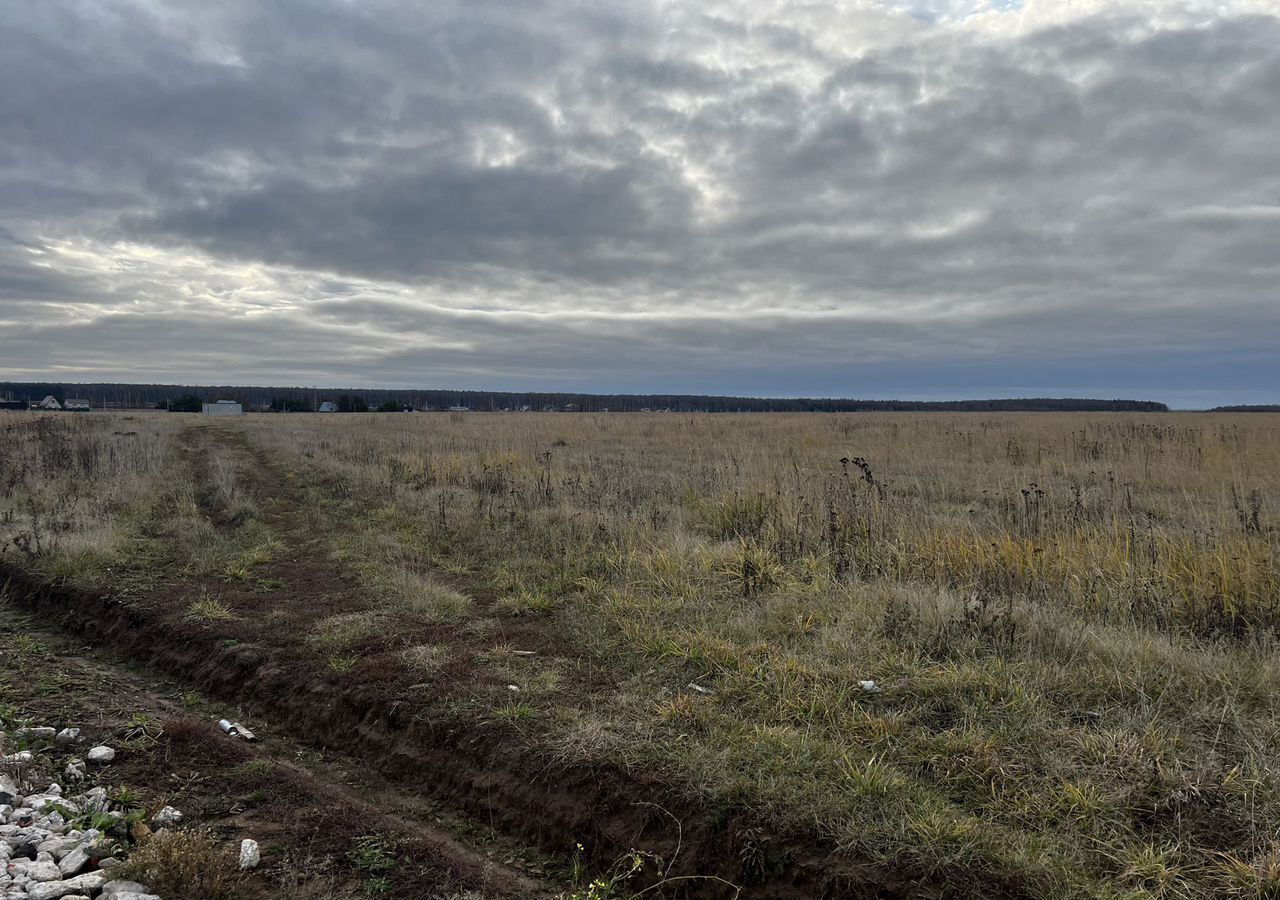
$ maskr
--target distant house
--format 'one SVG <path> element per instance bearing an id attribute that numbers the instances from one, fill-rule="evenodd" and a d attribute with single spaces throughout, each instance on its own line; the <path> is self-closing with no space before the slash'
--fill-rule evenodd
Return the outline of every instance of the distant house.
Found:
<path id="1" fill-rule="evenodd" d="M 76 411 L 90 411 L 91 407 L 89 401 L 81 399 L 73 399 L 67 398 L 63 405 L 63 410 Z"/>
<path id="2" fill-rule="evenodd" d="M 470 411 L 468 406 L 449 406 L 449 412 L 461 413 Z"/>
<path id="3" fill-rule="evenodd" d="M 230 416 L 239 416 L 243 414 L 243 409 L 240 403 L 232 400 L 220 400 L 213 403 L 204 403 L 202 407 L 204 415 L 221 417 Z"/>
<path id="4" fill-rule="evenodd" d="M 62 405 L 54 396 L 49 395 L 37 404 L 37 408 L 47 410 L 58 410 L 62 409 Z"/>
<path id="5" fill-rule="evenodd" d="M 329 401 L 323 401 L 316 410 L 321 413 L 335 413 L 339 410 L 335 402 Z"/>

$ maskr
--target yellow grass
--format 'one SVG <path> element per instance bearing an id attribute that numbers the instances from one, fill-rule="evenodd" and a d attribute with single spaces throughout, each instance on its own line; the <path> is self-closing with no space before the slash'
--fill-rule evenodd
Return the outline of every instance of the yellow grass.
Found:
<path id="1" fill-rule="evenodd" d="M 328 623 L 314 639 L 319 656 L 363 643 L 404 616 L 487 634 L 495 617 L 531 617 L 614 674 L 614 686 L 584 699 L 567 686 L 572 660 L 529 659 L 495 651 L 477 662 L 528 691 L 499 700 L 484 721 L 516 721 L 527 738 L 570 760 L 609 762 L 684 784 L 714 805 L 748 807 L 766 823 L 822 835 L 850 851 L 944 876 L 960 887 L 1012 880 L 1034 897 L 1262 897 L 1275 890 L 1280 791 L 1280 665 L 1275 638 L 1280 622 L 1280 415 L 902 414 L 747 416 L 497 415 L 253 416 L 232 425 L 286 466 L 331 527 L 336 550 L 370 585 L 368 604 Z M 66 431 L 67 440 L 125 454 L 94 480 L 119 499 L 113 506 L 53 480 L 58 441 L 36 433 L 33 417 L 10 431 L 23 449 L 5 460 L 37 455 L 0 506 L 6 558 L 75 570 L 87 544 L 105 559 L 144 523 L 187 514 L 182 486 L 163 482 L 172 426 L 143 417 L 155 454 L 128 456 L 104 417 Z M 71 524 L 50 531 L 36 555 L 11 540 L 55 519 Z M 419 680 L 444 651 L 402 654 L 408 680 Z M 219 503 L 252 507 L 231 485 Z"/>

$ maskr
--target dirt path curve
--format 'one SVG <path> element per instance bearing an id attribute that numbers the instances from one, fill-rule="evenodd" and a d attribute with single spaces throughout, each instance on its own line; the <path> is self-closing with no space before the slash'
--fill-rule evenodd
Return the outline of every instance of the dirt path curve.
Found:
<path id="1" fill-rule="evenodd" d="M 214 829 L 233 841 L 249 835 L 270 846 L 262 875 L 246 888 L 249 897 L 276 897 L 284 886 L 294 898 L 345 898 L 365 895 L 361 872 L 351 869 L 345 858 L 355 838 L 368 833 L 391 839 L 402 850 L 400 880 L 409 882 L 382 892 L 385 897 L 442 900 L 549 896 L 548 885 L 495 858 L 503 848 L 470 846 L 428 821 L 390 811 L 402 805 L 403 793 L 363 776 L 358 786 L 348 783 L 360 762 L 337 755 L 319 756 L 286 736 L 268 733 L 252 744 L 225 737 L 210 721 L 225 708 L 188 690 L 183 684 L 137 668 L 51 630 L 18 609 L 0 591 L 0 614 L 7 625 L 0 638 L 0 697 L 6 709 L 26 720 L 81 728 L 88 741 L 107 743 L 119 749 L 115 765 L 93 772 L 113 788 L 130 786 L 152 812 L 170 803 L 183 811 L 185 824 Z M 156 737 L 142 740 L 125 737 L 143 727 Z"/>
<path id="2" fill-rule="evenodd" d="M 229 453 L 236 462 L 242 489 L 249 492 L 278 543 L 269 560 L 254 570 L 259 579 L 278 585 L 266 594 L 246 585 L 217 585 L 218 597 L 235 606 L 254 608 L 254 622 L 266 617 L 294 626 L 307 625 L 324 616 L 358 608 L 363 589 L 355 578 L 334 560 L 322 524 L 309 505 L 303 502 L 264 451 L 251 445 L 241 432 L 222 427 L 202 425 L 186 428 L 178 440 L 199 482 L 207 486 L 214 476 L 209 470 L 214 453 Z M 550 896 L 550 885 L 494 858 L 495 845 L 477 849 L 444 828 L 407 816 L 387 811 L 398 807 L 435 809 L 434 805 L 406 795 L 403 785 L 392 785 L 361 760 L 348 757 L 346 766 L 330 765 L 327 770 L 277 758 L 275 766 L 314 781 L 317 791 L 358 811 L 367 822 L 417 839 L 452 869 L 478 877 L 490 894 L 525 897 Z M 337 776 L 358 773 L 358 786 L 348 785 Z M 228 525 L 216 512 L 208 514 L 211 521 L 220 528 Z M 281 632 L 272 632 L 272 641 L 281 639 Z"/>

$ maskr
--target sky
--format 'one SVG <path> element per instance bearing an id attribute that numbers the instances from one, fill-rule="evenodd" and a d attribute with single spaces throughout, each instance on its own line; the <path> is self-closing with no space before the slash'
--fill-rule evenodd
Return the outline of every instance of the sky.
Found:
<path id="1" fill-rule="evenodd" d="M 309 385 L 931 399 L 1050 396 L 1156 399 L 1180 408 L 1280 401 L 1280 0 L 796 0 L 306 1 L 0 0 L 0 379 Z"/>

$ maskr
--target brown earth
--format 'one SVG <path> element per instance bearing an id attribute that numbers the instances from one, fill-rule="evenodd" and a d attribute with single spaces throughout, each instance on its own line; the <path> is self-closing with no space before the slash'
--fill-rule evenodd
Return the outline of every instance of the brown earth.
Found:
<path id="1" fill-rule="evenodd" d="M 547 885 L 493 861 L 441 829 L 380 811 L 391 797 L 447 809 L 454 821 L 478 823 L 506 840 L 524 843 L 565 860 L 577 842 L 586 846 L 589 862 L 604 870 L 634 847 L 667 859 L 667 881 L 646 896 L 789 898 L 941 898 L 949 894 L 928 882 L 841 855 L 813 836 L 772 834 L 741 808 L 712 808 L 675 786 L 602 766 L 573 765 L 550 757 L 516 729 L 467 715 L 467 699 L 493 697 L 506 686 L 472 661 L 495 644 L 459 626 L 418 626 L 363 647 L 350 671 L 334 672 L 303 640 L 317 619 L 362 607 L 363 586 L 332 557 L 328 533 L 336 527 L 295 487 L 285 466 L 225 426 L 195 426 L 183 433 L 184 456 L 200 484 L 208 484 L 207 457 L 213 448 L 241 455 L 264 520 L 281 544 L 270 560 L 254 569 L 255 582 L 197 580 L 104 595 L 39 584 L 11 572 L 15 595 L 44 622 L 59 621 L 74 633 L 231 705 L 254 730 L 350 758 L 348 769 L 377 784 L 363 790 L 344 787 L 342 780 L 276 761 L 267 789 L 238 781 L 211 806 L 209 821 L 227 823 L 214 808 L 237 792 L 264 789 L 295 800 L 314 788 L 299 826 L 275 816 L 281 842 L 293 852 L 311 853 L 325 822 L 339 822 L 338 835 L 381 829 L 414 835 L 424 878 L 495 897 L 548 895 Z M 608 683 L 609 675 L 539 620 L 499 619 L 497 640 L 570 662 L 576 688 L 587 693 Z M 225 773 L 229 754 L 253 755 L 264 751 L 229 742 L 207 722 L 192 723 L 169 741 L 168 768 L 199 771 L 202 758 Z M 424 642 L 447 643 L 458 661 L 430 686 L 409 686 L 397 661 L 400 648 Z M 184 617 L 193 598 L 214 597 L 237 613 L 231 622 L 201 625 Z M 233 527 L 210 503 L 205 512 L 220 529 Z M 989 897 L 1017 897 L 1015 886 L 993 885 Z M 480 611 L 493 600 L 473 590 Z M 313 852 L 332 855 L 341 849 L 321 844 Z"/>
<path id="2" fill-rule="evenodd" d="M 395 847 L 397 866 L 386 898 L 446 900 L 463 897 L 509 898 L 551 895 L 551 887 L 537 873 L 541 860 L 472 831 L 477 839 L 465 844 L 435 821 L 439 811 L 413 803 L 398 789 L 356 761 L 340 754 L 318 754 L 269 726 L 251 743 L 227 737 L 214 723 L 215 716 L 239 715 L 185 689 L 185 685 L 129 666 L 108 654 L 41 627 L 34 618 L 16 611 L 0 594 L 0 612 L 7 626 L 0 638 L 0 699 L 34 723 L 81 728 L 83 741 L 78 747 L 37 746 L 42 770 L 56 778 L 68 758 L 99 742 L 118 749 L 112 765 L 93 769 L 90 776 L 115 791 L 124 788 L 137 794 L 150 814 L 169 804 L 183 811 L 183 825 L 205 828 L 232 843 L 251 836 L 263 847 L 263 864 L 243 892 L 246 900 L 279 896 L 283 887 L 295 898 L 363 897 L 362 877 L 350 857 L 355 838 L 371 834 Z"/>

